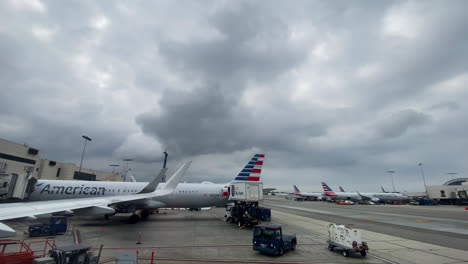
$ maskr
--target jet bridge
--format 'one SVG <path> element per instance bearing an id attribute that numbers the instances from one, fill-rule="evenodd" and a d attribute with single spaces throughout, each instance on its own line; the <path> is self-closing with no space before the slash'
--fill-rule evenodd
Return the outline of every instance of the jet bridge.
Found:
<path id="1" fill-rule="evenodd" d="M 28 199 L 29 195 L 33 190 L 37 179 L 33 177 L 31 171 L 25 171 L 28 173 L 25 175 L 19 175 L 14 173 L 8 174 L 4 173 L 0 174 L 0 200 L 3 201 L 19 200 Z"/>

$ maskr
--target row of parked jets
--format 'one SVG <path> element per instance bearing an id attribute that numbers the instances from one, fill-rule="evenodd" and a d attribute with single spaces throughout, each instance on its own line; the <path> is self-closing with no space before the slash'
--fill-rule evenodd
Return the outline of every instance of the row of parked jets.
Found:
<path id="1" fill-rule="evenodd" d="M 316 199 L 320 200 L 324 197 L 328 197 L 334 200 L 340 200 L 361 201 L 359 200 L 369 201 L 375 203 L 385 202 L 392 201 L 398 201 L 407 200 L 408 198 L 400 193 L 394 192 L 386 192 L 382 186 L 382 192 L 375 193 L 367 192 L 346 192 L 340 185 L 340 192 L 336 192 L 331 189 L 325 182 L 320 182 L 323 188 L 323 192 L 301 192 L 296 185 L 293 185 L 295 195 L 301 197 L 308 199 Z"/>

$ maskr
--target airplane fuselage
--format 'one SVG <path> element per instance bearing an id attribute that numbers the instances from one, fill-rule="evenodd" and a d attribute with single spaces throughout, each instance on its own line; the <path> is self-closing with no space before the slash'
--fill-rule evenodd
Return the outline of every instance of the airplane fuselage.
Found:
<path id="1" fill-rule="evenodd" d="M 143 182 L 110 182 L 88 181 L 41 180 L 40 180 L 39 180 L 29 198 L 29 201 L 36 201 L 95 197 L 125 195 L 135 194 L 139 192 L 149 183 Z M 180 208 L 196 208 L 212 206 L 222 206 L 228 203 L 227 185 L 207 183 L 179 183 L 171 195 L 160 197 L 156 200 L 163 204 L 157 207 Z M 159 183 L 157 190 L 162 189 L 165 183 Z"/>
<path id="2" fill-rule="evenodd" d="M 326 196 L 331 197 L 336 199 L 355 200 L 361 200 L 364 198 L 368 197 L 372 199 L 384 200 L 389 201 L 404 200 L 408 198 L 398 193 L 369 193 L 347 192 L 334 192 L 326 191 L 325 194 Z"/>

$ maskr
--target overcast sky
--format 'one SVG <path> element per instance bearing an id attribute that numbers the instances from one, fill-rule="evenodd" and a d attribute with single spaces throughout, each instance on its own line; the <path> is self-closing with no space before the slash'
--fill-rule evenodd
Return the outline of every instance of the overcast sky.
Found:
<path id="1" fill-rule="evenodd" d="M 303 191 L 321 191 L 320 181 L 325 181 L 333 188 L 342 185 L 346 190 L 379 191 L 381 185 L 391 190 L 391 180 L 387 170 L 394 170 L 396 190 L 423 191 L 419 162 L 423 162 L 428 185 L 438 185 L 450 178 L 447 172 L 456 172 L 464 178 L 468 172 L 468 15 L 468 1 L 98 1 L 5 0 L 0 2 L 0 137 L 39 148 L 42 157 L 63 162 L 79 163 L 83 146 L 82 134 L 94 139 L 87 146 L 84 166 L 95 169 L 112 170 L 108 165 L 126 158 L 136 159 L 130 164 L 139 180 L 149 180 L 161 167 L 162 152 L 166 147 L 170 155 L 169 166 L 172 171 L 185 160 L 194 159 L 187 173 L 188 181 L 228 182 L 256 152 L 266 154 L 262 176 L 265 186 L 291 191 L 294 183 Z"/>

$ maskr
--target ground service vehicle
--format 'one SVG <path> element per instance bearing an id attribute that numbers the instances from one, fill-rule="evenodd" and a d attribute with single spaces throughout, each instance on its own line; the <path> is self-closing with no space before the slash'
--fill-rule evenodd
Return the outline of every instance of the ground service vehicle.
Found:
<path id="1" fill-rule="evenodd" d="M 282 235 L 282 227 L 279 225 L 265 225 L 261 224 L 254 227 L 253 236 L 253 249 L 260 252 L 268 254 L 279 255 L 283 255 L 285 251 L 290 250 L 294 251 L 297 243 L 297 239 L 295 235 Z"/>
<path id="2" fill-rule="evenodd" d="M 64 216 L 51 216 L 48 224 L 36 224 L 29 226 L 28 231 L 29 237 L 33 237 L 44 236 L 54 235 L 62 233 L 65 233 L 67 230 L 67 218 Z"/>
<path id="3" fill-rule="evenodd" d="M 233 182 L 229 187 L 229 194 L 230 192 L 229 200 L 233 202 L 233 204 L 226 207 L 225 222 L 237 223 L 238 227 L 241 228 L 245 226 L 252 226 L 258 224 L 262 221 L 271 221 L 271 209 L 258 206 L 259 201 L 263 200 L 263 183 L 259 182 Z"/>
<path id="4" fill-rule="evenodd" d="M 348 257 L 351 252 L 359 252 L 363 257 L 367 255 L 368 246 L 366 242 L 362 242 L 361 237 L 360 230 L 348 227 L 344 225 L 333 224 L 329 224 L 328 228 L 329 230 L 328 248 L 331 252 L 335 247 L 344 249 L 342 252 L 343 256 Z"/>
<path id="5" fill-rule="evenodd" d="M 58 247 L 54 249 L 50 252 L 50 257 L 54 259 L 57 264 L 98 264 L 98 257 L 94 255 L 91 251 L 89 246 L 82 245 L 81 243 L 77 245 L 72 245 L 68 246 Z"/>

